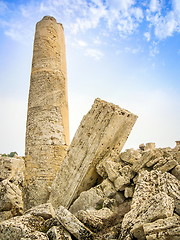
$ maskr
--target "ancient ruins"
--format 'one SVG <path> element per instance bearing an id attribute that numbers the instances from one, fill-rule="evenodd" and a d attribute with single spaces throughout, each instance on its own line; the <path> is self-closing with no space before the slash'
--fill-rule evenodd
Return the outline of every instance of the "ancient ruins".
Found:
<path id="1" fill-rule="evenodd" d="M 65 54 L 64 31 L 62 25 L 56 22 L 56 20 L 52 17 L 44 17 L 41 21 L 37 23 L 36 28 L 32 65 L 32 69 L 30 85 L 26 134 L 26 146 L 25 153 L 26 157 L 25 162 L 26 167 L 25 178 L 27 188 L 25 190 L 25 205 L 27 209 L 29 208 L 46 202 L 49 196 L 49 188 L 66 153 L 67 147 L 69 144 L 69 130 L 68 109 L 67 90 L 66 61 Z"/>
<path id="2" fill-rule="evenodd" d="M 95 99 L 94 103 L 88 113 L 84 116 L 70 145 L 69 142 L 67 85 L 65 51 L 63 28 L 53 17 L 46 16 L 37 24 L 35 37 L 29 98 L 26 137 L 26 150 L 25 157 L 8 157 L 0 156 L 0 240 L 91 240 L 180 240 L 180 141 L 176 141 L 176 146 L 172 148 L 156 148 L 155 143 L 140 144 L 138 149 L 128 149 L 124 152 L 121 151 L 137 119 L 136 115 L 118 106 L 100 99 Z"/>

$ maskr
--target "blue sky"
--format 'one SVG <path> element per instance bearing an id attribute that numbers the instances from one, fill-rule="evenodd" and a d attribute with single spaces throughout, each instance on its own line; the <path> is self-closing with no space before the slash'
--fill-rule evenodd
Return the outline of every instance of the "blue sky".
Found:
<path id="1" fill-rule="evenodd" d="M 138 119 L 124 148 L 137 148 L 141 143 L 156 142 L 157 147 L 175 147 L 175 140 L 180 140 L 180 40 L 180 0 L 91 0 L 25 0 L 10 1 L 0 0 L 0 122 L 0 153 L 8 153 L 16 150 L 20 155 L 24 154 L 25 131 L 32 53 L 35 24 L 46 15 L 51 15 L 64 25 L 66 42 L 70 120 L 71 138 L 72 138 L 83 116 L 90 108 L 96 97 L 112 102 L 138 115 Z"/>

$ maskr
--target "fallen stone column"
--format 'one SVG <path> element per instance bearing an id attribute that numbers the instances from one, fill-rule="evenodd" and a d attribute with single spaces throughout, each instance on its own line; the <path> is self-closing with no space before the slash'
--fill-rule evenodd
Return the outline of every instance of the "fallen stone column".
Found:
<path id="1" fill-rule="evenodd" d="M 100 99 L 96 99 L 91 109 L 84 117 L 73 139 L 66 156 L 61 166 L 57 176 L 53 183 L 49 201 L 50 201 L 55 208 L 62 205 L 68 208 L 74 200 L 78 197 L 81 192 L 90 188 L 96 183 L 98 176 L 95 169 L 97 163 L 104 158 L 111 154 L 119 153 L 123 147 L 137 118 L 137 116 L 111 103 L 106 102 Z"/>
<path id="2" fill-rule="evenodd" d="M 93 233 L 71 213 L 65 208 L 62 206 L 61 206 L 57 209 L 56 214 L 56 216 L 57 218 L 64 227 L 66 229 L 79 240 L 83 240 L 85 239 L 90 240 L 94 240 Z"/>
<path id="3" fill-rule="evenodd" d="M 46 202 L 49 197 L 49 189 L 55 177 L 61 163 L 64 158 L 69 142 L 68 111 L 67 88 L 66 65 L 65 52 L 64 33 L 63 26 L 57 22 L 53 17 L 47 16 L 37 23 L 34 44 L 32 67 L 28 106 L 28 110 L 26 132 L 26 154 L 25 162 L 26 168 L 25 175 L 26 187 L 24 192 L 25 208 L 28 209 L 32 207 Z"/>

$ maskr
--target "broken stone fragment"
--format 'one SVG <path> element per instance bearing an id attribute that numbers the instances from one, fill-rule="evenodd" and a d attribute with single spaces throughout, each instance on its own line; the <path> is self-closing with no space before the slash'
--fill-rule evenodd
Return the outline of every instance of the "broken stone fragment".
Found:
<path id="1" fill-rule="evenodd" d="M 46 233 L 41 232 L 37 231 L 35 231 L 33 232 L 28 234 L 24 237 L 19 240 L 49 240 L 49 239 Z"/>
<path id="2" fill-rule="evenodd" d="M 141 152 L 138 150 L 131 149 L 127 149 L 126 151 L 121 153 L 120 155 L 120 159 L 125 162 L 128 163 L 132 164 L 141 157 Z"/>
<path id="3" fill-rule="evenodd" d="M 120 170 L 122 166 L 121 167 L 120 163 L 115 162 L 111 161 L 107 161 L 105 162 L 104 163 L 104 167 L 108 177 L 110 181 L 114 182 L 118 177 L 119 175 L 119 170 Z"/>
<path id="4" fill-rule="evenodd" d="M 161 156 L 162 157 L 158 157 L 151 160 L 146 163 L 146 165 L 147 167 L 151 167 L 161 161 L 165 159 Z"/>
<path id="5" fill-rule="evenodd" d="M 103 208 L 99 210 L 89 209 L 91 210 L 82 211 L 84 210 L 79 211 L 76 215 L 77 218 L 82 222 L 90 229 L 94 232 L 96 232 L 102 230 L 108 222 L 108 218 L 112 217 L 113 213 L 109 208 Z M 112 221 L 111 224 L 112 226 Z"/>
<path id="6" fill-rule="evenodd" d="M 156 145 L 155 147 L 155 143 L 146 143 L 144 150 L 146 151 L 149 150 L 155 149 Z"/>
<path id="7" fill-rule="evenodd" d="M 116 205 L 114 206 L 118 205 L 124 201 L 124 197 L 120 193 L 116 192 L 116 191 L 113 184 L 111 183 L 109 179 L 105 179 L 102 183 L 88 190 L 81 193 L 80 195 L 74 202 L 71 206 L 69 210 L 74 214 L 76 213 L 80 210 L 97 209 L 101 209 L 103 206 L 104 202 L 107 202 L 104 204 Z"/>
<path id="8" fill-rule="evenodd" d="M 124 216 L 122 224 L 122 229 L 120 237 L 121 240 L 123 240 L 126 235 L 134 235 L 134 237 L 138 237 L 138 239 L 143 239 L 144 234 L 142 226 L 145 223 L 152 222 L 158 219 L 169 217 L 173 216 L 174 206 L 174 202 L 172 198 L 167 195 L 167 194 L 162 192 L 150 197 L 146 200 L 141 201 L 141 199 L 139 199 L 140 203 L 139 206 L 131 208 L 131 211 L 130 211 Z"/>
<path id="9" fill-rule="evenodd" d="M 161 151 L 157 149 L 153 149 L 155 150 L 150 150 L 143 153 L 141 157 L 136 161 L 133 163 L 132 170 L 135 172 L 137 172 L 142 168 L 150 161 L 154 160 L 156 158 L 161 157 Z"/>
<path id="10" fill-rule="evenodd" d="M 178 208 L 179 199 L 180 201 L 179 181 L 171 174 L 166 172 L 162 173 L 156 170 L 153 170 L 149 172 L 145 170 L 144 170 L 139 173 L 138 181 L 135 187 L 135 190 L 132 201 L 132 205 L 131 208 L 141 205 L 141 203 L 140 199 L 146 200 L 153 195 L 154 195 L 160 192 L 164 192 L 174 199 L 175 205 L 176 207 L 176 204 Z"/>
<path id="11" fill-rule="evenodd" d="M 49 240 L 72 240 L 70 233 L 65 229 L 63 228 L 65 227 L 59 226 L 54 226 L 48 230 L 47 234 L 49 238 Z"/>
<path id="12" fill-rule="evenodd" d="M 178 164 L 174 159 L 169 159 L 171 160 L 168 160 L 161 166 L 155 168 L 155 167 L 154 165 L 153 169 L 156 169 L 162 172 L 166 172 L 171 170 L 172 169 Z"/>
<path id="13" fill-rule="evenodd" d="M 30 214 L 36 216 L 40 216 L 44 218 L 46 220 L 50 218 L 56 217 L 55 216 L 55 212 L 51 204 L 52 203 L 45 203 L 30 209 L 25 212 L 25 214 Z"/>
<path id="14" fill-rule="evenodd" d="M 0 222 L 3 221 L 7 220 L 13 217 L 11 210 L 9 211 L 4 211 L 0 212 Z"/>
<path id="15" fill-rule="evenodd" d="M 23 206 L 22 193 L 18 186 L 17 186 L 13 183 L 12 183 L 7 180 L 2 180 L 4 181 L 0 182 L 0 211 L 11 211 L 13 217 L 14 216 L 21 215 L 23 212 Z"/>
<path id="16" fill-rule="evenodd" d="M 60 204 L 68 208 L 81 192 L 87 190 L 95 184 L 98 178 L 98 175 L 96 171 L 96 166 L 99 161 L 113 153 L 119 153 L 124 145 L 137 118 L 137 116 L 111 103 L 106 102 L 100 99 L 96 99 L 91 109 L 84 117 L 72 141 L 67 154 L 62 164 L 55 180 L 52 185 L 52 189 L 49 200 L 56 209 Z"/>
<path id="17" fill-rule="evenodd" d="M 132 198 L 133 196 L 134 190 L 134 186 L 132 185 L 127 187 L 126 187 L 124 191 L 124 194 L 125 198 Z"/>
<path id="18" fill-rule="evenodd" d="M 149 223 L 144 224 L 143 227 L 146 238 L 147 239 L 158 240 L 165 239 L 171 239 L 176 240 L 180 239 L 180 220 L 178 217 L 174 216 L 170 217 L 163 219 L 156 220 L 155 222 Z"/>
<path id="19" fill-rule="evenodd" d="M 28 234 L 29 234 L 36 231 L 40 231 L 40 232 L 44 230 L 44 220 L 42 217 L 38 216 L 33 216 L 29 214 L 26 214 L 26 215 L 15 217 L 5 221 L 1 222 L 0 223 L 0 239 L 7 240 L 14 239 L 19 240 L 24 237 L 28 236 Z"/>
<path id="20" fill-rule="evenodd" d="M 56 216 L 57 218 L 64 227 L 66 229 L 74 236 L 79 240 L 83 240 L 87 239 L 88 240 L 94 240 L 93 233 L 71 213 L 65 208 L 62 206 L 61 206 L 57 209 L 56 214 Z"/>
<path id="21" fill-rule="evenodd" d="M 171 174 L 175 176 L 179 181 L 180 179 L 180 165 L 175 166 L 173 169 L 172 168 Z"/>
<path id="22" fill-rule="evenodd" d="M 74 214 L 80 210 L 86 210 L 92 208 L 97 209 L 102 207 L 104 199 L 104 194 L 101 187 L 99 185 L 95 187 L 90 189 L 87 191 L 82 192 L 78 198 L 74 201 L 69 210 Z"/>
<path id="23" fill-rule="evenodd" d="M 130 184 L 130 180 L 134 177 L 135 173 L 133 172 L 131 167 L 127 165 L 123 167 L 119 172 L 120 172 L 119 176 L 114 182 L 115 189 L 118 191 L 123 191 L 128 184 Z"/>
<path id="24" fill-rule="evenodd" d="M 14 184 L 23 186 L 24 182 L 24 176 L 23 172 L 25 168 L 24 164 L 24 160 L 21 158 L 16 158 L 4 157 L 0 157 L 0 170 L 1 168 L 0 175 L 0 181 L 5 180 L 11 180 Z"/>

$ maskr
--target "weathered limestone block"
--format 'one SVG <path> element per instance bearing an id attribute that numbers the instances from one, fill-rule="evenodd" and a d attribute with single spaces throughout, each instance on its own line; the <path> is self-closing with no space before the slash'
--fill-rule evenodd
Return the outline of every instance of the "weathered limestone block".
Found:
<path id="1" fill-rule="evenodd" d="M 134 177 L 135 173 L 133 172 L 131 167 L 128 165 L 125 166 L 119 171 L 120 173 L 119 177 L 114 181 L 114 185 L 116 190 L 119 191 L 123 191 L 128 184 L 130 184 L 130 180 Z"/>
<path id="2" fill-rule="evenodd" d="M 13 239 L 19 240 L 24 237 L 29 236 L 27 235 L 35 231 L 43 231 L 44 229 L 44 219 L 41 217 L 33 216 L 29 214 L 25 215 L 12 218 L 8 220 L 1 222 L 0 223 L 0 239 L 6 240 L 10 240 Z"/>
<path id="3" fill-rule="evenodd" d="M 74 214 L 80 210 L 84 210 L 91 209 L 91 208 L 98 209 L 100 205 L 101 207 L 102 205 L 104 200 L 104 196 L 105 197 L 101 187 L 99 185 L 95 187 L 90 189 L 87 191 L 82 192 L 78 198 L 74 201 L 69 210 Z"/>
<path id="4" fill-rule="evenodd" d="M 149 150 L 155 149 L 156 145 L 155 147 L 155 143 L 146 143 L 144 150 L 146 151 Z"/>
<path id="5" fill-rule="evenodd" d="M 180 219 L 175 216 L 171 216 L 173 217 L 169 217 L 164 219 L 155 220 L 157 221 L 151 223 L 147 223 L 143 225 L 143 229 L 147 239 L 151 240 L 150 239 L 154 240 L 163 239 L 167 240 L 169 239 L 178 240 L 180 237 Z"/>
<path id="6" fill-rule="evenodd" d="M 153 159 L 146 163 L 147 168 L 148 167 L 151 167 L 161 161 L 164 161 L 164 159 L 161 155 L 161 157 L 158 157 Z"/>
<path id="7" fill-rule="evenodd" d="M 113 184 L 108 180 L 110 179 L 105 179 L 102 183 L 86 191 L 82 192 L 78 198 L 74 201 L 69 210 L 74 214 L 81 210 L 96 209 L 100 209 L 104 206 L 108 207 L 117 206 L 123 202 L 124 202 L 125 199 L 122 193 L 117 192 Z"/>
<path id="8" fill-rule="evenodd" d="M 72 240 L 70 233 L 61 226 L 54 226 L 48 230 L 47 234 L 49 238 L 49 240 Z"/>
<path id="9" fill-rule="evenodd" d="M 124 194 L 125 198 L 132 198 L 134 193 L 134 186 L 132 185 L 127 187 L 126 187 L 124 191 Z"/>
<path id="10" fill-rule="evenodd" d="M 121 168 L 122 167 L 120 163 L 115 162 L 111 161 L 108 161 L 104 162 L 104 167 L 108 177 L 110 181 L 114 182 L 118 177 L 119 175 L 119 171 Z"/>
<path id="11" fill-rule="evenodd" d="M 147 171 L 141 171 L 139 174 L 138 180 L 136 185 L 135 190 L 132 201 L 131 209 L 132 207 L 132 209 L 141 205 L 141 203 L 140 199 L 146 200 L 153 195 L 154 195 L 160 192 L 164 192 L 174 199 L 175 206 L 175 210 L 179 215 L 180 211 L 180 188 L 179 181 L 172 174 L 168 173 L 162 173 L 156 170 L 154 170 L 149 172 Z"/>
<path id="12" fill-rule="evenodd" d="M 162 154 L 160 150 L 158 149 L 153 149 L 155 150 L 151 150 L 145 151 L 139 159 L 133 163 L 132 170 L 136 172 L 138 172 L 141 168 L 145 167 L 146 164 L 150 161 L 155 160 L 153 159 L 161 157 Z"/>
<path id="13" fill-rule="evenodd" d="M 19 240 L 49 240 L 49 239 L 46 233 L 41 232 L 37 231 L 33 231 L 35 232 L 32 232 L 28 234 L 24 237 Z"/>
<path id="14" fill-rule="evenodd" d="M 168 160 L 167 158 L 167 160 L 162 166 L 156 167 L 154 165 L 153 169 L 157 169 L 158 171 L 165 172 L 169 171 L 175 167 L 178 163 L 173 159 Z"/>
<path id="15" fill-rule="evenodd" d="M 62 164 L 59 172 L 52 186 L 52 191 L 50 196 L 50 200 L 55 208 L 62 205 L 68 208 L 81 192 L 88 189 L 94 185 L 98 177 L 95 168 L 98 162 L 109 155 L 112 152 L 116 153 L 121 150 L 137 118 L 135 115 L 111 103 L 108 103 L 100 99 L 96 99 L 91 109 L 84 117 L 73 139 L 68 151 L 67 155 Z"/>
<path id="16" fill-rule="evenodd" d="M 25 166 L 24 165 L 24 160 L 21 158 L 16 158 L 4 157 L 0 157 L 0 170 L 1 168 L 0 175 L 0 181 L 5 180 L 12 180 L 10 181 L 17 185 L 23 186 L 24 178 L 24 174 L 23 174 Z"/>
<path id="17" fill-rule="evenodd" d="M 137 239 L 146 239 L 144 238 L 143 225 L 145 223 L 152 222 L 158 219 L 169 217 L 173 216 L 174 206 L 174 200 L 165 193 L 163 192 L 155 195 L 153 195 L 148 199 L 141 201 L 141 199 L 139 199 L 140 203 L 138 207 L 134 207 L 124 216 L 122 224 L 122 230 L 121 235 L 119 239 L 123 240 L 125 236 L 130 236 L 134 235 Z"/>
<path id="18" fill-rule="evenodd" d="M 44 203 L 46 204 L 39 205 L 33 208 L 32 208 L 25 212 L 25 214 L 30 214 L 36 216 L 40 216 L 44 218 L 46 220 L 50 218 L 54 218 L 55 216 L 55 212 L 51 204 L 52 203 Z"/>
<path id="19" fill-rule="evenodd" d="M 175 166 L 172 170 L 171 173 L 172 174 L 179 180 L 180 180 L 180 165 Z"/>
<path id="20" fill-rule="evenodd" d="M 113 181 L 118 177 L 119 173 L 119 169 L 126 165 L 124 162 L 118 160 L 119 158 L 118 154 L 114 154 L 114 152 L 111 156 L 111 152 L 109 156 L 102 159 L 96 166 L 96 170 L 99 175 L 103 178 L 105 179 L 108 178 L 112 181 Z"/>
<path id="21" fill-rule="evenodd" d="M 142 154 L 141 153 L 139 150 L 129 149 L 126 150 L 126 151 L 120 154 L 120 159 L 125 162 L 128 163 L 132 164 L 141 157 Z"/>
<path id="22" fill-rule="evenodd" d="M 4 181 L 0 182 L 0 211 L 11 211 L 12 216 L 21 215 L 23 212 L 23 206 L 22 193 L 18 186 L 17 186 L 13 183 L 12 183 L 7 180 L 2 180 Z"/>
<path id="23" fill-rule="evenodd" d="M 3 221 L 7 220 L 13 217 L 13 215 L 11 211 L 11 210 L 7 211 L 4 211 L 0 212 L 0 222 Z"/>
<path id="24" fill-rule="evenodd" d="M 25 155 L 26 173 L 25 177 L 26 181 L 25 196 L 25 206 L 27 210 L 32 207 L 46 202 L 49 197 L 49 189 L 63 159 L 64 159 L 69 141 L 68 112 L 66 69 L 65 48 L 63 27 L 52 17 L 47 16 L 37 23 L 34 44 L 31 78 L 28 106 L 28 111 L 26 133 L 26 150 Z"/>
<path id="25" fill-rule="evenodd" d="M 111 181 L 108 180 L 110 179 L 106 179 L 98 186 L 100 186 L 102 190 L 105 197 L 111 198 L 115 196 L 116 194 L 116 190 L 114 186 Z"/>
<path id="26" fill-rule="evenodd" d="M 94 232 L 96 232 L 101 230 L 105 227 L 105 223 L 106 225 L 108 221 L 108 218 L 112 217 L 113 213 L 109 208 L 103 208 L 99 210 L 94 210 L 94 209 L 83 211 L 84 210 L 79 211 L 76 215 L 77 218 L 82 222 L 90 229 Z M 112 222 L 111 223 L 112 225 Z"/>
<path id="27" fill-rule="evenodd" d="M 65 208 L 62 206 L 61 206 L 57 209 L 56 214 L 56 216 L 57 218 L 64 227 L 66 229 L 79 240 L 86 240 L 84 239 L 90 240 L 94 239 L 93 234 L 92 232 L 71 213 Z"/>

